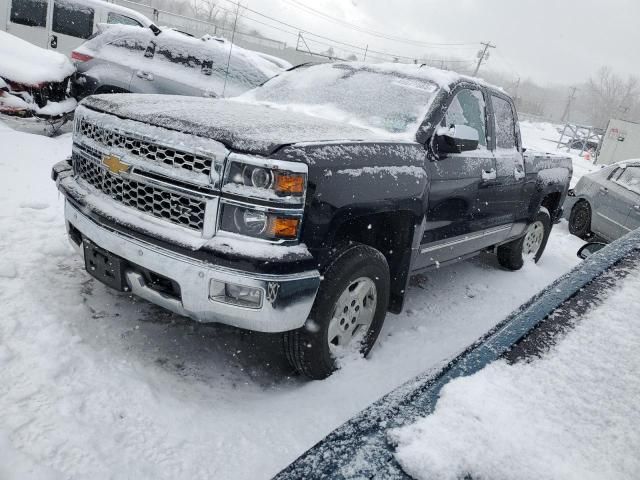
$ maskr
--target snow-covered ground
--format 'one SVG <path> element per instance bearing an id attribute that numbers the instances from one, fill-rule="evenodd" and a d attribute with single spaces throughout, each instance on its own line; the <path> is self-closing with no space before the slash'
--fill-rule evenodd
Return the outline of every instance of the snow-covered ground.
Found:
<path id="1" fill-rule="evenodd" d="M 392 437 L 399 443 L 396 456 L 407 472 L 417 479 L 457 479 L 466 477 L 496 479 L 637 479 L 640 468 L 640 410 L 637 405 L 640 394 L 640 356 L 637 348 L 640 341 L 640 303 L 636 300 L 640 286 L 640 271 L 634 271 L 611 292 L 603 304 L 590 312 L 543 358 L 511 365 L 503 360 L 495 362 L 474 375 L 453 380 L 442 391 L 434 413 L 414 424 L 392 432 Z"/>
<path id="2" fill-rule="evenodd" d="M 0 479 L 90 478 L 249 479 L 268 478 L 340 424 L 390 390 L 426 370 L 437 368 L 460 352 L 528 298 L 578 263 L 575 253 L 583 242 L 569 235 L 565 222 L 555 227 L 542 260 L 515 273 L 501 270 L 493 256 L 487 255 L 413 279 L 404 314 L 389 316 L 370 358 L 350 361 L 330 379 L 312 383 L 291 375 L 279 350 L 278 337 L 243 332 L 224 326 L 196 324 L 124 294 L 115 293 L 90 278 L 67 242 L 62 213 L 63 202 L 50 179 L 50 166 L 70 153 L 70 135 L 52 139 L 11 130 L 0 123 L 0 304 L 2 308 L 0 334 Z"/>

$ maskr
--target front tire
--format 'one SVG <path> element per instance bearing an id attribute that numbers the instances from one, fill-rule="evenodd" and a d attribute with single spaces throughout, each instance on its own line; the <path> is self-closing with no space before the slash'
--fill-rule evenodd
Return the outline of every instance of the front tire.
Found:
<path id="1" fill-rule="evenodd" d="M 510 270 L 515 271 L 522 268 L 526 259 L 531 259 L 537 264 L 545 249 L 552 227 L 550 212 L 544 207 L 540 207 L 540 209 L 532 222 L 528 225 L 524 235 L 518 239 L 498 247 L 497 252 L 497 257 L 501 266 Z"/>
<path id="2" fill-rule="evenodd" d="M 569 219 L 569 229 L 570 233 L 582 239 L 586 239 L 589 236 L 591 228 L 591 210 L 590 206 L 586 201 L 582 200 L 573 205 Z"/>
<path id="3" fill-rule="evenodd" d="M 307 323 L 302 328 L 284 333 L 284 347 L 286 356 L 290 364 L 299 372 L 310 378 L 320 380 L 328 377 L 337 369 L 339 356 L 349 348 L 354 349 L 365 357 L 370 352 L 379 334 L 385 318 L 389 300 L 390 280 L 389 268 L 385 257 L 377 250 L 369 246 L 357 244 L 346 249 L 327 268 Z"/>

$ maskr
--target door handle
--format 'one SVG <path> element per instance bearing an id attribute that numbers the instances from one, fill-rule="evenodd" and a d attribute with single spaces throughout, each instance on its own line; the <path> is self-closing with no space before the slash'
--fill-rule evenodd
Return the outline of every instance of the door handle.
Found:
<path id="1" fill-rule="evenodd" d="M 526 174 L 525 173 L 523 166 L 517 165 L 514 171 L 514 176 L 516 180 L 520 180 L 524 178 Z"/>
<path id="2" fill-rule="evenodd" d="M 50 38 L 50 48 L 55 49 L 57 49 L 58 43 L 58 39 L 56 35 L 51 35 Z"/>
<path id="3" fill-rule="evenodd" d="M 605 195 L 609 194 L 608 193 L 608 189 L 605 187 L 600 187 L 599 192 L 600 190 L 600 194 Z"/>
<path id="4" fill-rule="evenodd" d="M 485 181 L 491 181 L 496 180 L 497 176 L 497 171 L 493 168 L 489 170 L 482 170 L 482 180 Z"/>
<path id="5" fill-rule="evenodd" d="M 153 74 L 139 70 L 135 72 L 137 77 L 145 79 L 152 82 L 154 78 L 153 75 Z"/>

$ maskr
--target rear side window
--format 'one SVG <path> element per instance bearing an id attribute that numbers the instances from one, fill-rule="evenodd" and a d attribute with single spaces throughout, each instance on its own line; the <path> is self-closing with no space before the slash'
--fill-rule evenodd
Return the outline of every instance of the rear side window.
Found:
<path id="1" fill-rule="evenodd" d="M 471 127 L 478 131 L 479 139 L 479 144 L 481 148 L 486 148 L 487 143 L 486 138 L 486 117 L 484 97 L 482 93 L 477 90 L 465 89 L 457 93 L 448 109 L 444 120 L 447 127 L 454 125 L 466 125 Z"/>
<path id="2" fill-rule="evenodd" d="M 136 20 L 126 16 L 112 12 L 108 12 L 107 23 L 110 24 L 118 24 L 143 27 L 137 20 Z"/>
<path id="3" fill-rule="evenodd" d="M 635 193 L 640 194 L 640 167 L 626 167 L 622 172 L 614 181 L 625 188 Z"/>
<path id="4" fill-rule="evenodd" d="M 47 0 L 13 0 L 11 5 L 10 18 L 11 23 L 35 27 L 46 27 L 47 13 Z"/>
<path id="5" fill-rule="evenodd" d="M 494 113 L 496 144 L 498 148 L 512 149 L 517 147 L 517 142 L 515 130 L 515 121 L 512 108 L 510 102 L 496 96 L 492 96 L 492 101 Z"/>
<path id="6" fill-rule="evenodd" d="M 55 0 L 54 5 L 52 25 L 52 30 L 57 33 L 83 39 L 87 39 L 91 37 L 93 32 L 94 14 L 94 9 L 82 4 L 66 0 Z"/>

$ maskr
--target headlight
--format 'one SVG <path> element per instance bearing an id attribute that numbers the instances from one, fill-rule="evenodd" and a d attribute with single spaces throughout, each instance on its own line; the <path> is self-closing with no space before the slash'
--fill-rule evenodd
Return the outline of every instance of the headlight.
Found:
<path id="1" fill-rule="evenodd" d="M 220 226 L 221 230 L 250 237 L 273 241 L 286 240 L 297 240 L 300 228 L 301 214 L 276 211 L 267 211 L 260 209 L 247 206 L 241 206 L 227 203 L 223 203 Z"/>
<path id="2" fill-rule="evenodd" d="M 244 197 L 290 204 L 303 205 L 307 182 L 307 166 L 301 163 L 270 160 L 244 155 L 232 154 L 229 159 L 223 186 L 223 192 L 238 195 Z"/>

